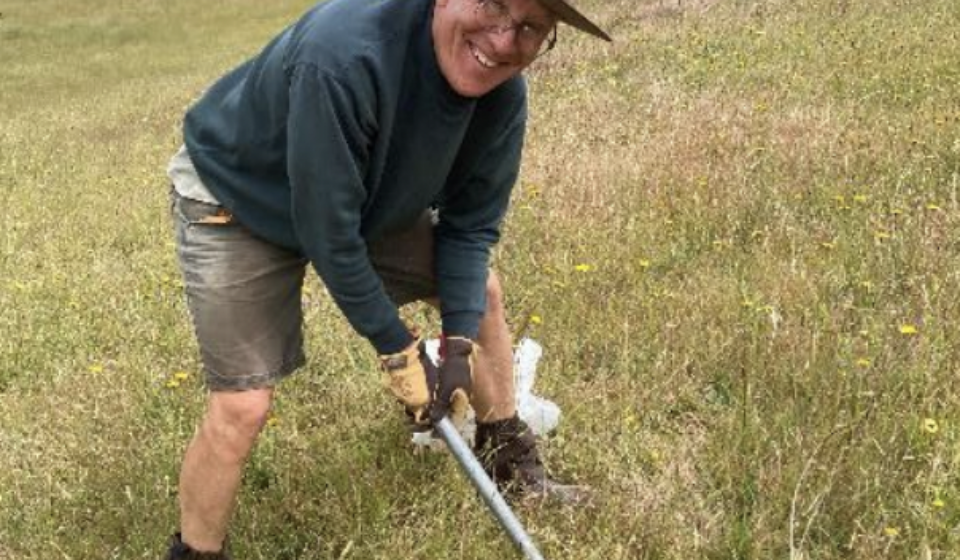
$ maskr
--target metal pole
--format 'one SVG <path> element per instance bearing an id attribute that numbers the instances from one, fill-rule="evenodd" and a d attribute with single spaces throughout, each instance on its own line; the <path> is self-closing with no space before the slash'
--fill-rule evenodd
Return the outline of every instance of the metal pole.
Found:
<path id="1" fill-rule="evenodd" d="M 458 431 L 449 419 L 445 417 L 435 424 L 435 431 L 446 444 L 468 477 L 500 524 L 506 531 L 514 543 L 528 560 L 544 560 L 538 549 L 498 490 Z"/>

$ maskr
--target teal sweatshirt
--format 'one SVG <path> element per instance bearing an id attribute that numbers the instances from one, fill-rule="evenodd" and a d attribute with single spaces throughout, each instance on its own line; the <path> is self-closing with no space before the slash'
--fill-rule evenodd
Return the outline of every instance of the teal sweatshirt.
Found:
<path id="1" fill-rule="evenodd" d="M 440 72 L 434 52 L 431 30 L 433 0 L 331 0 L 318 5 L 267 45 L 263 51 L 217 81 L 187 113 L 184 126 L 185 143 L 199 175 L 211 193 L 256 235 L 307 256 L 351 325 L 383 354 L 399 351 L 412 340 L 367 256 L 367 242 L 411 225 L 430 206 L 438 208 L 439 222 L 435 229 L 435 264 L 444 333 L 475 338 L 485 306 L 485 288 L 490 248 L 496 241 L 519 168 L 526 118 L 526 87 L 521 77 L 514 78 L 481 98 L 464 98 L 452 90 Z"/>

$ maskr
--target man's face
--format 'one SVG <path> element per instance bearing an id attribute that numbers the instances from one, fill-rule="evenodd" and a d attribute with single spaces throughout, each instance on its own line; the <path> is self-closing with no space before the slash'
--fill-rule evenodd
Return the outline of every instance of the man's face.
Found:
<path id="1" fill-rule="evenodd" d="M 465 97 L 478 97 L 487 93 L 525 69 L 536 58 L 536 53 L 524 52 L 516 38 L 516 29 L 498 32 L 484 25 L 478 15 L 478 0 L 436 0 L 432 32 L 437 59 L 441 72 L 454 90 Z M 556 22 L 555 17 L 536 0 L 485 0 L 489 2 L 498 2 L 507 8 L 514 23 L 521 22 L 534 25 L 543 29 L 550 29 Z"/>

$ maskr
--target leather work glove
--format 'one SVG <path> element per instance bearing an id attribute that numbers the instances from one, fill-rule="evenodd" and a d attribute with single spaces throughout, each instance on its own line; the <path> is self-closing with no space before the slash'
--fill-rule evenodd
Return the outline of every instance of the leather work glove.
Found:
<path id="1" fill-rule="evenodd" d="M 421 337 L 415 334 L 415 339 L 408 347 L 397 353 L 380 356 L 381 367 L 384 373 L 384 383 L 398 400 L 405 405 L 408 414 L 415 425 L 422 426 L 430 425 L 429 414 L 431 399 L 437 384 L 437 369 L 425 350 L 425 344 Z"/>
<path id="2" fill-rule="evenodd" d="M 455 423 L 462 422 L 466 414 L 472 393 L 474 363 L 476 359 L 477 348 L 473 341 L 464 337 L 443 337 L 441 344 L 441 362 L 439 370 L 439 381 L 437 391 L 430 412 L 431 420 L 435 423 L 449 414 Z"/>

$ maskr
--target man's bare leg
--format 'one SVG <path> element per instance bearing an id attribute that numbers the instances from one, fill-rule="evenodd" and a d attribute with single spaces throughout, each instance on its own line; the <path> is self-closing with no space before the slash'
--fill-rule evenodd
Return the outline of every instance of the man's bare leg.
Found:
<path id="1" fill-rule="evenodd" d="M 479 348 L 476 365 L 472 404 L 479 422 L 488 423 L 513 417 L 516 412 L 513 366 L 513 355 L 512 340 L 507 323 L 503 302 L 503 293 L 498 277 L 491 269 L 487 284 L 487 307 L 480 324 L 478 340 Z"/>
<path id="2" fill-rule="evenodd" d="M 569 504 L 581 504 L 591 501 L 591 492 L 587 487 L 560 484 L 548 477 L 540 458 L 536 439 L 516 414 L 512 341 L 506 321 L 501 285 L 496 275 L 491 270 L 487 286 L 487 308 L 480 325 L 478 351 L 473 391 L 473 406 L 477 415 L 477 447 L 486 468 L 498 482 L 519 483 L 520 492 L 530 498 L 546 498 Z"/>
<path id="3" fill-rule="evenodd" d="M 208 401 L 207 412 L 185 455 L 180 477 L 181 540 L 195 550 L 213 552 L 221 550 L 226 537 L 228 524 L 234 509 L 245 463 L 269 413 L 273 390 L 268 388 L 236 392 L 211 392 Z"/>

